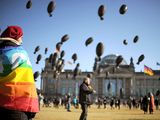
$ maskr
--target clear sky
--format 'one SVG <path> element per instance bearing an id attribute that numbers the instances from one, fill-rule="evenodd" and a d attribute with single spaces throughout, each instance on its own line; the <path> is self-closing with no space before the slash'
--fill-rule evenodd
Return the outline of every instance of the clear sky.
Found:
<path id="1" fill-rule="evenodd" d="M 30 9 L 26 9 L 27 0 L 0 0 L 0 27 L 2 31 L 9 25 L 18 25 L 22 27 L 24 32 L 23 43 L 24 47 L 28 53 L 33 67 L 33 71 L 40 71 L 44 66 L 44 59 L 54 52 L 56 43 L 60 41 L 63 35 L 68 34 L 70 38 L 67 42 L 64 43 L 61 49 L 66 51 L 65 58 L 65 69 L 74 69 L 76 64 L 70 65 L 67 64 L 67 61 L 72 61 L 71 57 L 73 53 L 77 53 L 78 57 L 76 63 L 80 63 L 80 69 L 83 71 L 91 71 L 93 67 L 94 59 L 96 55 L 95 51 L 97 43 L 101 42 L 104 44 L 105 48 L 104 52 L 102 56 L 103 57 L 109 54 L 118 54 L 122 55 L 128 64 L 130 61 L 130 57 L 132 57 L 135 64 L 136 71 L 143 71 L 144 64 L 150 67 L 155 70 L 160 68 L 160 67 L 156 65 L 156 62 L 160 62 L 160 46 L 160 0 L 55 0 L 56 6 L 55 10 L 53 12 L 53 16 L 50 18 L 47 12 L 47 7 L 50 0 L 32 0 L 32 6 Z M 97 13 L 99 6 L 103 4 L 105 6 L 106 10 L 103 21 L 101 21 Z M 122 4 L 126 4 L 128 8 L 127 12 L 123 15 L 119 14 L 119 9 Z M 87 47 L 85 46 L 85 42 L 88 37 L 93 37 L 94 41 Z M 138 58 L 141 54 L 145 54 L 145 59 L 139 64 L 141 65 L 136 65 Z M 36 58 L 38 54 L 42 54 L 43 57 L 39 64 L 35 64 Z M 34 50 L 37 45 L 40 45 L 40 50 L 37 54 L 33 54 Z M 135 44 L 132 39 L 137 35 L 139 36 L 139 41 Z M 123 43 L 124 38 L 128 41 L 128 45 L 126 47 Z M 44 50 L 47 46 L 49 48 L 47 55 L 44 54 Z M 40 77 L 37 82 L 37 87 L 39 87 L 40 81 Z"/>

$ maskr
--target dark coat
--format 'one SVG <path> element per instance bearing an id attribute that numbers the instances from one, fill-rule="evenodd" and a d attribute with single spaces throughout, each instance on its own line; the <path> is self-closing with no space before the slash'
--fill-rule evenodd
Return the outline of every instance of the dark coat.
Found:
<path id="1" fill-rule="evenodd" d="M 19 46 L 14 43 L 8 40 L 9 41 L 6 40 L 4 41 L 0 41 L 0 48 L 4 48 L 8 46 Z"/>
<path id="2" fill-rule="evenodd" d="M 93 89 L 90 89 L 87 84 L 83 82 L 80 86 L 79 95 L 79 103 L 82 104 L 89 104 L 87 105 L 91 104 L 91 96 L 89 96 L 93 93 Z"/>

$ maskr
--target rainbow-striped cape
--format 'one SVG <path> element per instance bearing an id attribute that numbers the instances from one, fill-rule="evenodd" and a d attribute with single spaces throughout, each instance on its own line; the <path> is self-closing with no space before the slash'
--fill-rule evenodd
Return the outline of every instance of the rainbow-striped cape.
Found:
<path id="1" fill-rule="evenodd" d="M 20 46 L 13 47 L 9 46 L 2 49 L 1 47 L 0 50 L 0 107 L 6 108 L 7 109 L 23 111 L 30 112 L 37 112 L 39 111 L 38 100 L 35 83 L 34 80 L 33 76 L 32 67 L 29 60 L 28 56 L 25 50 Z"/>

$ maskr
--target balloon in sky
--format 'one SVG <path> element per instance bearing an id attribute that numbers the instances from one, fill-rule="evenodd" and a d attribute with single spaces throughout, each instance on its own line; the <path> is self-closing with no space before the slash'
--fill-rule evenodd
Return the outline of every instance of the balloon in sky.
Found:
<path id="1" fill-rule="evenodd" d="M 116 67 L 118 67 L 123 60 L 123 58 L 120 54 L 119 56 L 117 56 L 115 63 L 116 61 Z"/>
<path id="2" fill-rule="evenodd" d="M 127 9 L 127 5 L 124 4 L 120 7 L 119 12 L 121 14 L 125 14 L 128 8 Z"/>
<path id="3" fill-rule="evenodd" d="M 72 57 L 74 64 L 77 59 L 77 54 L 75 52 L 72 56 Z"/>
<path id="4" fill-rule="evenodd" d="M 62 68 L 63 70 L 65 63 L 64 65 L 65 60 L 63 59 L 62 58 L 61 62 L 57 67 L 58 72 L 61 73 L 62 72 Z"/>
<path id="5" fill-rule="evenodd" d="M 60 52 L 61 44 L 62 46 L 61 42 L 58 42 L 56 45 L 56 49 L 59 53 Z"/>
<path id="6" fill-rule="evenodd" d="M 86 40 L 85 45 L 87 46 L 93 42 L 93 38 L 91 37 L 90 37 Z"/>
<path id="7" fill-rule="evenodd" d="M 50 54 L 49 59 L 49 63 L 53 62 L 52 61 L 53 54 Z"/>
<path id="8" fill-rule="evenodd" d="M 73 78 L 76 79 L 76 77 L 79 73 L 80 72 L 79 68 L 80 64 L 78 62 L 76 66 L 76 67 L 73 72 Z"/>
<path id="9" fill-rule="evenodd" d="M 139 56 L 138 60 L 137 65 L 139 65 L 141 61 L 142 62 L 144 60 L 145 56 L 143 54 Z"/>
<path id="10" fill-rule="evenodd" d="M 65 51 L 63 51 L 65 50 L 61 51 L 60 58 L 62 59 L 64 56 L 65 55 Z"/>
<path id="11" fill-rule="evenodd" d="M 52 13 L 55 8 L 55 3 L 56 2 L 52 1 L 48 4 L 47 11 L 50 17 L 52 17 Z"/>
<path id="12" fill-rule="evenodd" d="M 101 20 L 104 20 L 103 15 L 104 17 L 105 11 L 105 6 L 103 5 L 101 5 L 98 10 L 98 14 Z"/>
<path id="13" fill-rule="evenodd" d="M 35 82 L 36 80 L 39 76 L 40 75 L 39 71 L 36 71 L 34 74 L 34 78 Z"/>
<path id="14" fill-rule="evenodd" d="M 37 46 L 35 49 L 34 53 L 35 55 L 37 51 L 38 52 L 40 50 L 40 46 Z"/>
<path id="15" fill-rule="evenodd" d="M 38 64 L 42 57 L 42 55 L 40 53 L 37 57 L 36 65 L 37 64 Z"/>
<path id="16" fill-rule="evenodd" d="M 26 8 L 29 9 L 30 9 L 32 5 L 32 1 L 30 0 L 29 0 L 26 5 Z"/>
<path id="17" fill-rule="evenodd" d="M 125 45 L 129 44 L 128 43 L 127 40 L 124 40 L 123 43 Z"/>
<path id="18" fill-rule="evenodd" d="M 104 47 L 103 43 L 99 42 L 97 45 L 96 49 L 96 53 L 99 59 L 99 61 L 102 59 L 100 58 L 104 51 Z"/>
<path id="19" fill-rule="evenodd" d="M 45 48 L 45 54 L 47 54 L 48 48 Z"/>
<path id="20" fill-rule="evenodd" d="M 69 36 L 70 35 L 66 34 L 61 38 L 61 43 L 62 43 L 66 42 L 69 38 Z"/>
<path id="21" fill-rule="evenodd" d="M 52 70 L 54 68 L 57 62 L 58 54 L 55 52 L 52 57 L 52 62 L 51 60 L 52 66 Z"/>
<path id="22" fill-rule="evenodd" d="M 139 40 L 139 36 L 137 35 L 136 35 L 133 40 L 134 44 L 135 43 Z"/>

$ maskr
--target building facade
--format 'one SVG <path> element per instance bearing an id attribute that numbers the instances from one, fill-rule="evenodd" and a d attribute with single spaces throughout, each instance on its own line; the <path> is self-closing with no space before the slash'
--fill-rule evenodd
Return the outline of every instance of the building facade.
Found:
<path id="1" fill-rule="evenodd" d="M 154 70 L 154 74 L 153 76 L 149 76 L 145 74 L 142 72 L 135 72 L 134 64 L 132 59 L 131 57 L 129 65 L 124 59 L 118 67 L 116 67 L 116 63 L 115 63 L 117 56 L 118 55 L 112 54 L 105 56 L 98 64 L 98 69 L 94 71 L 88 72 L 83 72 L 83 71 L 75 78 L 77 79 L 73 79 L 73 71 L 71 70 L 65 70 L 55 79 L 53 76 L 53 71 L 50 64 L 47 58 L 45 62 L 45 66 L 44 70 L 41 75 L 41 89 L 43 93 L 47 96 L 53 96 L 57 95 L 59 96 L 64 95 L 67 93 L 69 93 L 75 96 L 77 96 L 79 92 L 79 86 L 82 82 L 83 78 L 88 74 L 92 74 L 92 81 L 91 83 L 94 88 L 97 92 L 93 95 L 96 96 L 106 96 L 111 97 L 115 96 L 116 97 L 127 98 L 131 96 L 133 96 L 138 97 L 143 96 L 149 92 L 151 92 L 154 94 L 156 93 L 157 89 L 160 89 L 160 79 L 159 81 L 160 75 L 160 70 Z"/>

